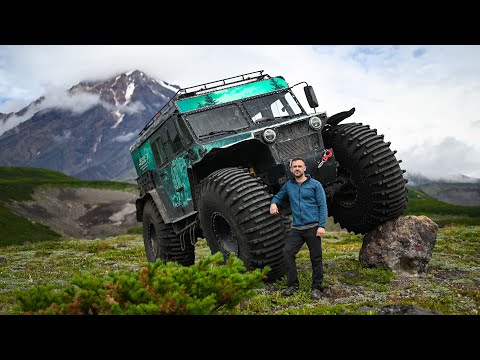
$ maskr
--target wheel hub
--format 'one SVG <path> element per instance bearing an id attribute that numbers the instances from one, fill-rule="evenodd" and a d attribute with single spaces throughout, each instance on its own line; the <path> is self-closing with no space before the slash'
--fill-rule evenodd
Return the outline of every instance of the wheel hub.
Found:
<path id="1" fill-rule="evenodd" d="M 157 258 L 157 247 L 156 249 L 157 236 L 155 228 L 152 222 L 150 222 L 148 226 L 148 241 L 151 253 L 153 254 L 154 258 Z"/>
<path id="2" fill-rule="evenodd" d="M 234 253 L 238 258 L 238 243 L 236 239 L 233 234 L 231 227 L 227 220 L 226 220 L 221 213 L 215 212 L 212 216 L 212 226 L 214 235 L 216 240 L 219 245 L 222 252 L 226 255 L 230 253 Z"/>
<path id="3" fill-rule="evenodd" d="M 342 184 L 337 190 L 334 197 L 336 202 L 337 202 L 342 206 L 346 208 L 352 208 L 355 204 L 358 196 L 357 189 L 354 182 L 353 182 L 351 174 L 343 167 L 338 167 L 338 177 Z"/>

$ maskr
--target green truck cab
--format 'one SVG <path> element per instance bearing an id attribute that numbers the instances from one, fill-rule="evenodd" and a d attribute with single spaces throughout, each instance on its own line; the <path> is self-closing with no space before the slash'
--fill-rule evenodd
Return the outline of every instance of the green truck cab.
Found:
<path id="1" fill-rule="evenodd" d="M 247 269 L 270 267 L 269 279 L 276 279 L 285 273 L 282 250 L 290 222 L 290 210 L 288 204 L 282 208 L 282 216 L 272 216 L 269 212 L 271 198 L 292 175 L 289 169 L 291 158 L 301 155 L 306 161 L 307 173 L 321 182 L 326 192 L 329 215 L 344 228 L 355 233 L 366 233 L 386 221 L 402 214 L 406 207 L 407 196 L 406 181 L 395 155 L 383 138 L 367 125 L 356 123 L 338 124 L 354 113 L 355 108 L 329 117 L 325 112 L 307 113 L 283 77 L 272 77 L 262 71 L 257 71 L 179 90 L 169 102 L 147 123 L 130 150 L 138 176 L 139 196 L 136 202 L 137 220 L 143 223 L 143 234 L 147 259 L 152 262 L 159 258 L 165 261 L 175 261 L 187 266 L 195 262 L 195 244 L 198 237 L 205 238 L 212 253 L 221 252 L 227 257 L 231 252 L 242 259 Z M 319 106 L 312 86 L 305 85 L 304 89 L 308 104 L 314 109 Z"/>

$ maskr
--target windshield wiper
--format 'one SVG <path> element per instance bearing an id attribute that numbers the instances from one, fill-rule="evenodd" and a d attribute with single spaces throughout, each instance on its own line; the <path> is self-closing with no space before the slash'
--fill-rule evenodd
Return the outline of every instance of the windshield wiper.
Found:
<path id="1" fill-rule="evenodd" d="M 259 123 L 268 121 L 275 120 L 275 118 L 269 117 L 262 117 L 260 118 L 256 120 L 255 119 L 255 123 Z"/>
<path id="2" fill-rule="evenodd" d="M 204 138 L 220 134 L 226 134 L 233 133 L 235 134 L 239 132 L 236 130 L 218 130 L 216 131 L 211 131 L 210 133 L 201 135 L 200 134 L 199 138 Z"/>

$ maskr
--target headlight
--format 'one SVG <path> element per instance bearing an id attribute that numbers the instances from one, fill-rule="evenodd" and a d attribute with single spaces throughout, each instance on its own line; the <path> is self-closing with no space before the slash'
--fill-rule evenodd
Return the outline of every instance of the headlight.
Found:
<path id="1" fill-rule="evenodd" d="M 314 130 L 320 130 L 322 126 L 322 122 L 320 118 L 316 116 L 314 116 L 309 119 L 309 126 Z"/>
<path id="2" fill-rule="evenodd" d="M 263 133 L 262 136 L 264 140 L 268 143 L 273 143 L 276 139 L 276 134 L 274 130 L 270 129 L 266 129 Z"/>

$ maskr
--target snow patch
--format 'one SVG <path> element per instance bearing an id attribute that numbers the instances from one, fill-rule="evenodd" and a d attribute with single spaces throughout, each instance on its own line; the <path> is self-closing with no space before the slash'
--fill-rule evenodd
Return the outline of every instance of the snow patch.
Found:
<path id="1" fill-rule="evenodd" d="M 160 85 L 174 92 L 175 94 L 179 89 L 177 88 L 172 86 L 161 80 L 156 80 Z"/>
<path id="2" fill-rule="evenodd" d="M 115 100 L 115 106 L 118 106 L 119 104 L 117 99 L 116 96 L 115 91 L 114 93 L 113 89 L 110 88 L 111 93 L 112 92 L 114 100 Z"/>
<path id="3" fill-rule="evenodd" d="M 111 113 L 115 116 L 116 120 L 115 124 L 111 127 L 113 128 L 116 128 L 122 121 L 124 117 L 125 114 L 119 112 L 121 111 L 118 110 L 116 110 Z"/>
<path id="4" fill-rule="evenodd" d="M 96 143 L 94 144 L 93 149 L 93 153 L 95 153 L 97 149 L 98 144 L 101 142 L 102 138 L 103 135 L 100 135 L 100 136 Z"/>
<path id="5" fill-rule="evenodd" d="M 130 100 L 132 94 L 133 94 L 135 87 L 134 81 L 133 83 L 129 83 L 126 90 L 125 95 L 125 100 L 126 98 L 125 104 L 127 104 Z"/>

